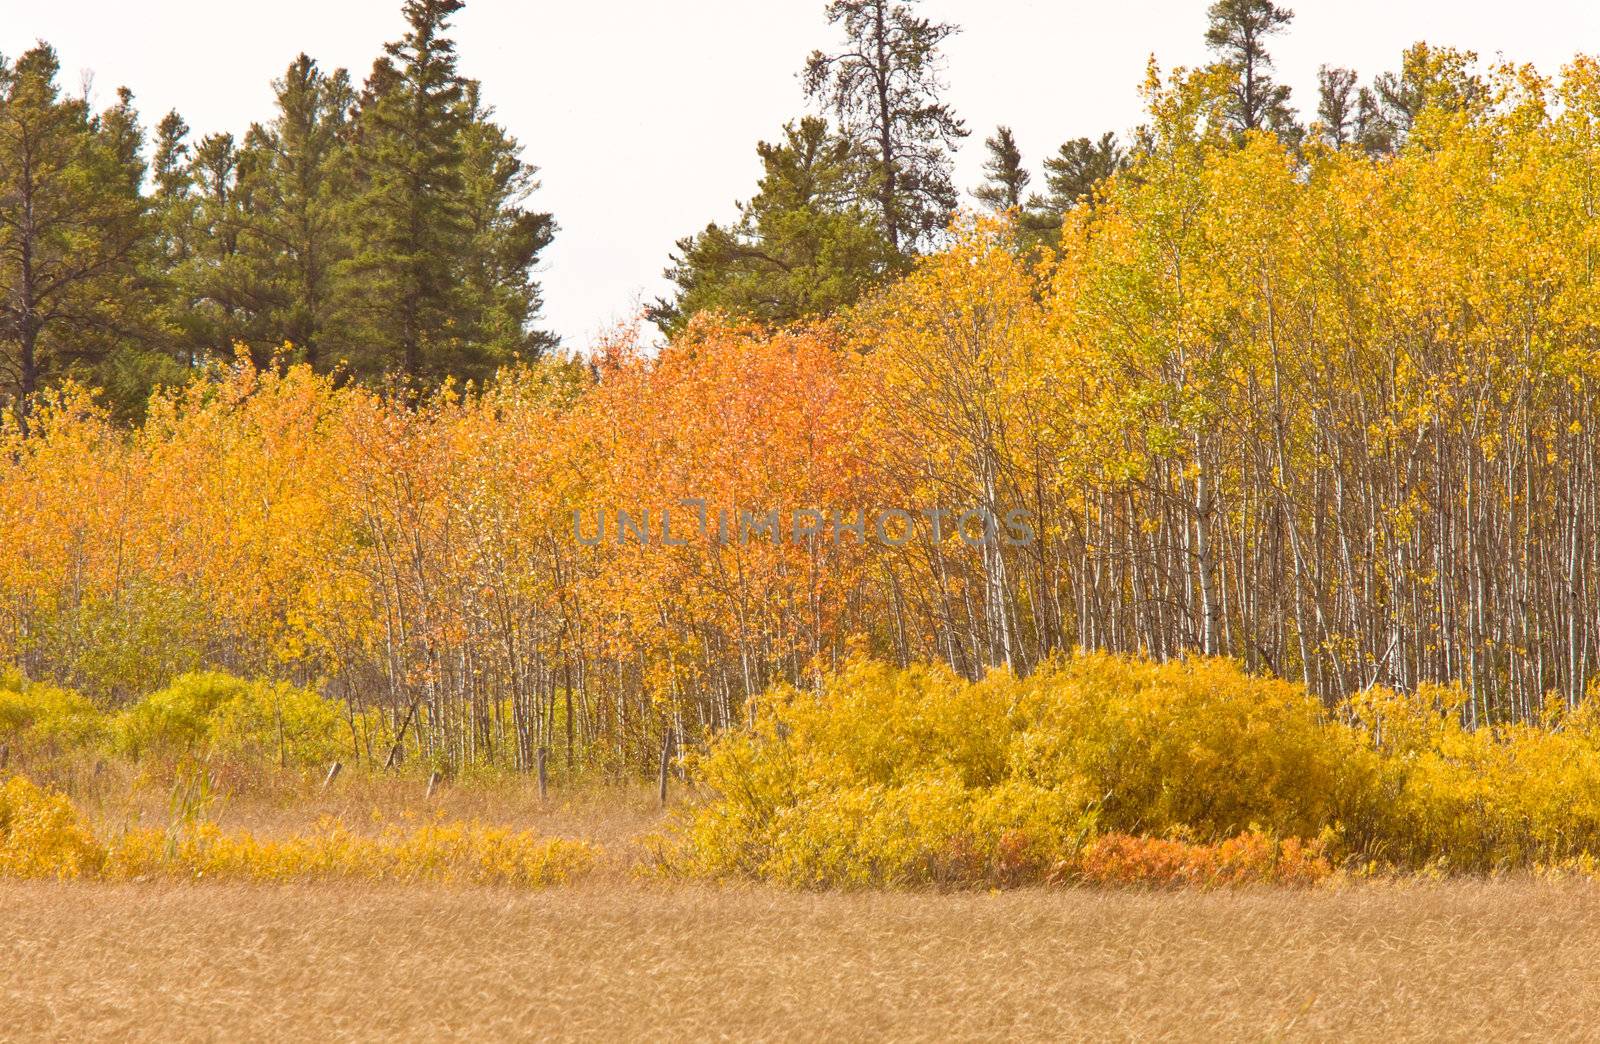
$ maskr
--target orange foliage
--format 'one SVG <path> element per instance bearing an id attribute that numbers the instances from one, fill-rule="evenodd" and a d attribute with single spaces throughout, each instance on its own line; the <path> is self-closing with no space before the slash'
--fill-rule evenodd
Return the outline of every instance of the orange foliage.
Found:
<path id="1" fill-rule="evenodd" d="M 1110 833 L 1095 839 L 1073 859 L 1058 866 L 1052 878 L 1059 882 L 1074 881 L 1099 885 L 1216 886 L 1251 884 L 1309 885 L 1328 877 L 1333 871 L 1320 843 L 1291 838 L 1279 840 L 1255 830 L 1211 844 L 1197 844 L 1178 840 Z"/>

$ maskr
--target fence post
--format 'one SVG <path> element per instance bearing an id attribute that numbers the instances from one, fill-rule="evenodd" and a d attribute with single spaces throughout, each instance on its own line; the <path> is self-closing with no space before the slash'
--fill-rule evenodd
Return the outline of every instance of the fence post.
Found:
<path id="1" fill-rule="evenodd" d="M 342 769 L 342 763 L 336 760 L 330 766 L 322 786 L 325 791 L 328 787 L 333 783 L 340 773 Z"/>
<path id="2" fill-rule="evenodd" d="M 544 802 L 547 798 L 548 777 L 547 772 L 547 761 L 548 747 L 540 746 L 537 752 L 537 774 L 540 800 Z"/>
<path id="3" fill-rule="evenodd" d="M 442 779 L 442 775 L 440 771 L 436 769 L 431 774 L 427 786 L 425 799 L 430 799 L 434 796 L 435 791 Z"/>

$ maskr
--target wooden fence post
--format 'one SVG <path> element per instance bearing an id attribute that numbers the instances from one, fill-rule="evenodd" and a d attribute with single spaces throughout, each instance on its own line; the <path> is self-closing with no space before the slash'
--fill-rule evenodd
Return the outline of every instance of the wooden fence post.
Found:
<path id="1" fill-rule="evenodd" d="M 434 795 L 435 791 L 442 779 L 442 775 L 440 771 L 436 769 L 431 774 L 427 786 L 425 799 L 431 799 Z"/>
<path id="2" fill-rule="evenodd" d="M 340 773 L 342 769 L 342 763 L 338 761 L 334 761 L 330 766 L 322 786 L 325 790 L 333 783 Z"/>
<path id="3" fill-rule="evenodd" d="M 547 798 L 548 777 L 547 772 L 547 763 L 548 747 L 540 746 L 537 752 L 537 774 L 540 800 L 544 802 Z"/>

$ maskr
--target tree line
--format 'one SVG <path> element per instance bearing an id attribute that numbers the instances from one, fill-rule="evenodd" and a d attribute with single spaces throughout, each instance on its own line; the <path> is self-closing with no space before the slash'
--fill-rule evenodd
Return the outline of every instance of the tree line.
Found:
<path id="1" fill-rule="evenodd" d="M 531 766 L 543 747 L 564 767 L 650 770 L 669 734 L 690 740 L 745 720 L 754 697 L 778 680 L 812 688 L 856 654 L 901 664 L 943 660 L 973 679 L 998 666 L 1025 675 L 1065 650 L 1104 649 L 1168 660 L 1203 652 L 1302 683 L 1331 707 L 1372 688 L 1434 692 L 1469 725 L 1543 721 L 1589 697 L 1600 660 L 1600 492 L 1595 164 L 1600 155 L 1600 64 L 1580 57 L 1554 79 L 1520 66 L 1429 88 L 1469 104 L 1424 106 L 1393 156 L 1232 129 L 1228 71 L 1149 72 L 1149 147 L 1065 219 L 1054 250 L 1034 254 L 1015 215 L 970 216 L 905 275 L 832 319 L 777 328 L 703 312 L 664 350 L 622 333 L 581 363 L 555 356 L 505 370 L 488 388 L 399 398 L 298 365 L 260 371 L 248 361 L 155 399 L 129 432 L 79 389 L 41 397 L 26 434 L 10 421 L 0 445 L 0 644 L 24 669 L 118 704 L 200 665 L 313 684 L 349 701 L 353 731 L 379 711 L 382 743 L 363 756 Z M 753 539 L 707 540 L 686 523 L 698 506 L 708 514 L 833 509 L 848 517 L 906 508 L 912 538 L 887 541 L 777 527 Z M 1027 511 L 1034 541 L 967 540 L 934 528 L 926 509 Z M 622 509 L 657 536 L 594 535 L 595 517 Z M 1447 77 L 1461 56 L 1430 52 Z"/>
<path id="2" fill-rule="evenodd" d="M 833 313 L 907 270 L 918 256 L 938 247 L 961 198 L 953 180 L 953 151 L 970 132 L 947 101 L 940 46 L 960 27 L 920 17 L 914 0 L 833 0 L 825 13 L 844 39 L 835 50 L 814 52 L 802 72 L 804 94 L 815 110 L 784 125 L 779 139 L 756 146 L 764 171 L 753 196 L 737 205 L 738 217 L 679 240 L 666 275 L 674 290 L 650 309 L 650 315 L 669 335 L 681 331 L 694 312 L 711 309 L 775 325 Z M 1393 155 L 1433 91 L 1467 83 L 1468 56 L 1418 45 L 1406 50 L 1399 71 L 1379 73 L 1365 86 L 1354 69 L 1322 65 L 1314 116 L 1306 124 L 1291 105 L 1291 89 L 1276 80 L 1269 42 L 1290 27 L 1294 13 L 1267 0 L 1218 0 L 1209 7 L 1205 43 L 1216 69 L 1232 77 L 1222 122 L 1236 142 L 1250 132 L 1268 132 L 1300 151 L 1313 142 L 1355 147 L 1375 156 Z M 1011 128 L 1002 124 L 986 140 L 985 178 L 970 194 L 983 209 L 1012 212 L 1021 230 L 1020 249 L 1054 246 L 1067 213 L 1093 199 L 1095 187 L 1152 149 L 1150 126 L 1135 127 L 1125 141 L 1115 130 L 1067 140 L 1042 162 L 1038 187 Z"/>
<path id="3" fill-rule="evenodd" d="M 557 229 L 553 217 L 530 206 L 537 173 L 457 62 L 448 29 L 463 0 L 405 0 L 406 34 L 386 47 L 362 84 L 301 54 L 274 83 L 275 113 L 243 132 L 195 135 L 178 112 L 167 113 L 147 134 L 127 88 L 102 112 L 61 90 L 55 52 L 45 43 L 0 66 L 0 353 L 6 397 L 21 410 L 35 392 L 70 377 L 103 389 L 124 416 L 136 416 L 152 388 L 174 385 L 243 348 L 258 368 L 293 359 L 370 383 L 432 387 L 447 379 L 484 382 L 509 361 L 534 358 L 557 341 L 536 326 L 542 300 L 534 269 Z M 670 337 L 707 309 L 775 325 L 829 315 L 908 271 L 916 258 L 939 247 L 962 198 L 953 181 L 952 154 L 970 132 L 948 102 L 941 46 L 959 27 L 922 17 L 914 0 L 832 0 L 823 12 L 840 43 L 810 56 L 800 77 L 811 111 L 784 125 L 779 139 L 757 145 L 764 175 L 736 217 L 678 241 L 666 274 L 673 288 L 647 314 Z M 1235 136 L 1265 130 L 1298 149 L 1315 140 L 1392 155 L 1435 86 L 1463 79 L 1437 67 L 1440 53 L 1420 46 L 1406 53 L 1401 69 L 1362 86 L 1351 69 L 1322 67 L 1315 120 L 1302 127 L 1266 46 L 1294 17 L 1268 0 L 1219 0 L 1210 7 L 1206 46 L 1233 78 L 1224 119 Z M 981 207 L 1015 213 L 1024 249 L 1055 245 L 1064 217 L 1150 147 L 1148 127 L 1069 140 L 1044 161 L 1039 192 L 1011 129 L 1001 125 L 986 141 L 985 179 L 970 195 Z"/>
<path id="4" fill-rule="evenodd" d="M 103 112 L 61 90 L 56 52 L 44 43 L 0 65 L 0 355 L 6 397 L 20 413 L 37 392 L 70 377 L 103 389 L 124 415 L 136 415 L 153 388 L 174 385 L 242 348 L 258 368 L 289 360 L 368 381 L 433 387 L 448 378 L 483 381 L 514 359 L 535 357 L 555 342 L 535 327 L 541 300 L 533 268 L 557 228 L 550 215 L 529 207 L 537 171 L 521 158 L 521 145 L 496 122 L 476 83 L 460 74 L 448 27 L 462 0 L 406 0 L 404 37 L 387 45 L 362 84 L 301 54 L 273 84 L 275 113 L 238 136 L 221 131 L 196 138 L 179 113 L 170 111 L 147 135 L 126 87 Z"/>
<path id="5" fill-rule="evenodd" d="M 991 164 L 994 212 L 933 221 L 955 190 L 937 178 L 958 124 L 949 110 L 904 102 L 930 120 L 912 135 L 881 101 L 922 97 L 946 32 L 899 6 L 832 6 L 842 29 L 865 40 L 806 66 L 828 114 L 802 118 L 789 145 L 763 148 L 769 175 L 738 226 L 717 231 L 736 266 L 684 268 L 706 276 L 664 321 L 674 338 L 657 351 L 639 331 L 618 333 L 582 359 L 529 355 L 480 388 L 425 384 L 440 341 L 418 342 L 420 388 L 345 379 L 323 351 L 270 365 L 248 353 L 148 399 L 136 422 L 77 386 L 42 391 L 0 431 L 0 648 L 27 671 L 120 703 L 203 664 L 319 685 L 350 703 L 352 742 L 379 764 L 407 757 L 531 766 L 543 747 L 564 767 L 652 767 L 669 735 L 691 739 L 744 720 L 754 696 L 778 680 L 811 687 L 855 654 L 906 664 L 941 659 L 974 679 L 999 666 L 1024 674 L 1071 648 L 1140 652 L 1158 660 L 1213 653 L 1303 684 L 1331 707 L 1374 687 L 1435 693 L 1469 725 L 1543 721 L 1588 697 L 1600 662 L 1596 164 L 1600 157 L 1600 64 L 1581 55 L 1555 76 L 1514 64 L 1480 72 L 1470 54 L 1419 44 L 1363 97 L 1352 76 L 1324 76 L 1354 115 L 1296 126 L 1261 43 L 1288 20 L 1221 3 L 1215 45 L 1236 60 L 1145 75 L 1146 120 L 1126 149 L 1103 137 L 1082 144 L 1112 168 L 1042 224 L 1017 160 Z M 578 541 L 573 513 L 674 508 L 698 500 L 708 509 L 1026 509 L 1036 541 L 968 543 L 924 526 L 901 545 L 791 533 L 745 542 Z M 98 117 L 62 101 L 54 112 L 81 131 L 76 171 L 132 171 L 134 125 L 126 101 Z M 364 280 L 401 277 L 354 254 L 332 263 L 330 331 L 360 315 Z M 353 101 L 331 171 L 382 137 L 372 85 Z M 64 317 L 145 299 L 171 287 L 133 270 Z M 246 269 L 258 227 L 239 221 L 234 254 L 193 267 L 208 276 Z M 875 77 L 865 59 L 924 46 L 913 76 Z M 422 296 L 384 321 L 431 330 L 445 300 Z M 191 185 L 177 194 L 204 211 L 263 181 L 235 173 L 217 200 Z M 71 227 L 113 253 L 117 222 L 93 210 Z M 858 286 L 833 267 L 849 245 L 878 259 Z M 822 244 L 812 262 L 766 264 L 778 241 Z M 397 77 L 434 38 L 418 31 L 384 60 Z M 796 193 L 821 173 L 841 179 L 837 207 Z M 389 227 L 376 195 L 362 220 Z M 358 722 L 383 719 L 379 749 Z M 170 169 L 193 171 L 204 142 Z"/>

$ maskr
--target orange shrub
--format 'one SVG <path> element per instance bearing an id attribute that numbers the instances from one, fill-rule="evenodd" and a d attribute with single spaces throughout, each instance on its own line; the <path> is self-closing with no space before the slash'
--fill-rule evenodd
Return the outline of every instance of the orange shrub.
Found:
<path id="1" fill-rule="evenodd" d="M 1105 835 L 1091 842 L 1075 859 L 1059 865 L 1051 877 L 1058 882 L 1073 881 L 1100 885 L 1191 886 L 1205 887 L 1250 884 L 1309 885 L 1328 877 L 1333 869 L 1321 842 L 1295 838 L 1279 839 L 1255 829 L 1211 845 L 1117 833 Z"/>

